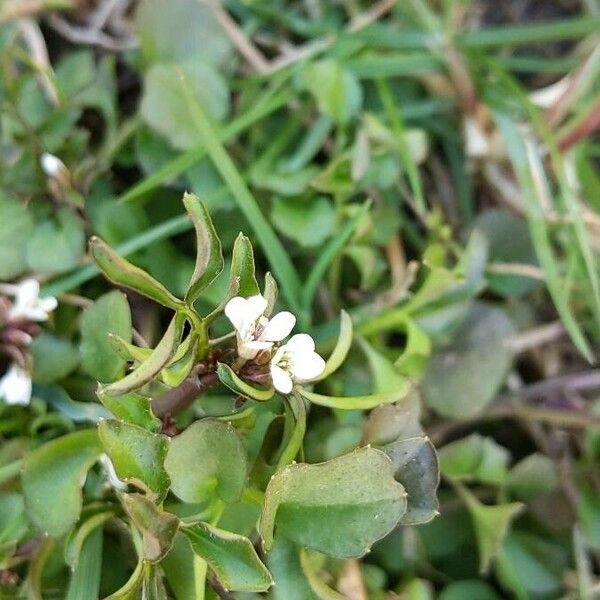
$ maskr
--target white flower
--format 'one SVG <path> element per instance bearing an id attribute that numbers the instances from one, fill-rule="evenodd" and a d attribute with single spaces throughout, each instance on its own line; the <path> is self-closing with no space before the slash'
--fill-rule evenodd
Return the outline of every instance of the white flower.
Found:
<path id="1" fill-rule="evenodd" d="M 39 283 L 34 279 L 27 279 L 16 286 L 14 305 L 9 309 L 8 316 L 8 320 L 46 321 L 50 312 L 56 308 L 57 304 L 56 298 L 50 296 L 45 298 L 39 298 Z"/>
<path id="2" fill-rule="evenodd" d="M 3 398 L 8 405 L 28 405 L 31 399 L 32 383 L 29 373 L 24 369 L 15 363 L 13 363 L 8 370 L 0 380 L 0 398 Z"/>
<path id="3" fill-rule="evenodd" d="M 263 314 L 267 307 L 268 302 L 261 294 L 245 298 L 236 296 L 230 300 L 225 307 L 225 314 L 233 325 L 236 331 L 238 353 L 241 358 L 253 360 L 260 351 L 270 349 L 274 343 L 282 340 L 289 335 L 295 324 L 295 316 L 289 312 L 285 311 L 279 313 L 269 320 Z"/>
<path id="4" fill-rule="evenodd" d="M 314 340 L 307 334 L 296 334 L 285 344 L 278 348 L 271 360 L 270 371 L 274 387 L 280 392 L 286 394 L 290 393 L 294 383 L 300 383 L 309 381 L 317 377 L 324 371 L 325 365 L 324 359 L 316 353 Z"/>
<path id="5" fill-rule="evenodd" d="M 40 163 L 43 171 L 50 177 L 59 180 L 64 180 L 69 178 L 69 172 L 63 161 L 54 155 L 46 152 L 41 155 Z"/>

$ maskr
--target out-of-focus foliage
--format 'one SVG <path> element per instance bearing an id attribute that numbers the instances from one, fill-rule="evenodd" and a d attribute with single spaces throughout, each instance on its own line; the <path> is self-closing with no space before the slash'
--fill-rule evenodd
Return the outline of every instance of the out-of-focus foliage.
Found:
<path id="1" fill-rule="evenodd" d="M 600 375 L 595 366 L 600 346 L 600 180 L 598 176 L 600 105 L 600 7 L 597 2 L 471 1 L 175 0 L 4 0 L 0 10 L 0 598 L 98 598 L 330 600 L 595 598 L 600 592 Z M 284 310 L 294 314 L 297 331 L 310 333 L 325 367 L 305 339 L 299 355 L 279 337 L 247 359 L 244 343 L 256 341 Z M 229 300 L 260 295 L 266 300 L 261 313 L 238 327 L 246 313 L 223 314 Z M 319 374 L 302 379 L 293 369 L 320 364 Z"/>

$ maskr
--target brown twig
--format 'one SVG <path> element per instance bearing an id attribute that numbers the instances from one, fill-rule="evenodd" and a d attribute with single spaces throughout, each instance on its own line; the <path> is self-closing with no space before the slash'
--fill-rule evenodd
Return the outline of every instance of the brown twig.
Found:
<path id="1" fill-rule="evenodd" d="M 193 371 L 192 375 L 188 376 L 181 384 L 159 395 L 152 399 L 151 404 L 152 411 L 157 417 L 162 419 L 170 415 L 185 409 L 201 394 L 214 386 L 218 380 L 217 374 L 213 372 L 202 374 Z"/>

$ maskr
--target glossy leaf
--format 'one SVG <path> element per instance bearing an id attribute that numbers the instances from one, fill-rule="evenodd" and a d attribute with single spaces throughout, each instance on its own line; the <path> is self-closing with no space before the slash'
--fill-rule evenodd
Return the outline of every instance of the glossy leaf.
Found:
<path id="1" fill-rule="evenodd" d="M 277 472 L 269 483 L 265 495 L 265 501 L 260 523 L 260 532 L 267 550 L 272 547 L 274 530 L 298 544 L 338 558 L 362 556 L 374 543 L 392 530 L 406 511 L 406 493 L 402 485 L 394 480 L 392 464 L 385 454 L 373 448 L 366 447 L 327 462 L 313 465 L 305 464 L 292 464 Z"/>
<path id="2" fill-rule="evenodd" d="M 438 514 L 439 505 L 437 500 L 436 493 L 440 478 L 436 451 L 429 439 L 424 436 L 396 441 L 383 447 L 382 450 L 387 454 L 395 468 L 395 477 L 403 486 L 407 493 L 407 509 L 400 522 L 403 525 L 414 525 L 428 522 Z"/>
<path id="3" fill-rule="evenodd" d="M 204 289 L 210 285 L 223 269 L 223 258 L 220 241 L 209 214 L 206 208 L 195 195 L 186 193 L 183 198 L 184 205 L 194 225 L 196 236 L 197 256 L 194 270 L 185 299 L 190 304 L 196 300 Z"/>
<path id="4" fill-rule="evenodd" d="M 172 439 L 165 462 L 165 468 L 171 479 L 171 489 L 176 496 L 185 502 L 203 502 L 216 496 L 226 502 L 233 502 L 240 498 L 246 480 L 247 462 L 245 450 L 240 438 L 232 426 L 213 419 L 204 419 L 194 423 L 183 432 Z"/>
<path id="5" fill-rule="evenodd" d="M 255 295 L 259 293 L 259 288 L 255 274 L 255 269 L 254 256 L 251 242 L 247 237 L 240 233 L 236 239 L 233 248 L 228 297 L 240 296 L 245 297 Z"/>
<path id="6" fill-rule="evenodd" d="M 363 443 L 381 446 L 397 441 L 420 436 L 423 432 L 420 422 L 420 415 L 421 411 L 420 398 L 417 391 L 413 390 L 401 400 L 395 403 L 375 408 L 369 415 L 363 427 Z"/>
<path id="7" fill-rule="evenodd" d="M 160 420 L 152 414 L 150 403 L 150 399 L 134 392 L 118 395 L 109 395 L 100 390 L 98 396 L 103 405 L 117 418 L 127 423 L 135 425 L 156 433 L 160 430 L 161 424 Z"/>
<path id="8" fill-rule="evenodd" d="M 23 468 L 22 483 L 28 515 L 34 525 L 51 536 L 57 537 L 63 535 L 72 527 L 79 517 L 82 504 L 82 488 L 87 472 L 100 456 L 102 449 L 95 430 L 84 430 L 65 435 L 39 447 L 26 457 Z"/>
<path id="9" fill-rule="evenodd" d="M 221 382 L 234 392 L 247 398 L 259 401 L 266 401 L 272 398 L 274 394 L 274 388 L 262 389 L 256 388 L 239 378 L 233 370 L 226 363 L 219 363 L 217 373 Z"/>
<path id="10" fill-rule="evenodd" d="M 65 562 L 73 569 L 77 566 L 84 543 L 89 536 L 97 529 L 102 530 L 103 524 L 115 516 L 114 510 L 107 510 L 95 514 L 83 522 L 67 539 L 65 546 Z"/>
<path id="11" fill-rule="evenodd" d="M 129 288 L 165 306 L 175 309 L 182 307 L 182 302 L 173 296 L 167 288 L 144 271 L 120 256 L 98 237 L 92 237 L 90 241 L 90 251 L 98 266 L 109 280 L 116 284 Z"/>
<path id="12" fill-rule="evenodd" d="M 175 515 L 161 510 L 147 497 L 140 494 L 123 494 L 122 503 L 125 510 L 142 535 L 143 558 L 151 562 L 158 562 L 169 552 L 179 527 L 180 521 Z"/>
<path id="13" fill-rule="evenodd" d="M 112 381 L 118 377 L 125 365 L 125 360 L 116 353 L 111 343 L 109 336 L 113 333 L 128 343 L 131 339 L 132 335 L 131 310 L 124 294 L 116 290 L 103 295 L 91 306 L 83 311 L 81 322 L 81 352 L 83 367 L 92 377 L 102 382 Z"/>
<path id="14" fill-rule="evenodd" d="M 261 592 L 267 591 L 272 584 L 271 575 L 259 558 L 252 544 L 248 538 L 215 527 L 203 522 L 199 522 L 193 525 L 183 527 L 182 531 L 188 538 L 194 552 L 204 559 L 226 589 L 234 591 Z"/>
<path id="15" fill-rule="evenodd" d="M 115 420 L 110 419 L 99 422 L 98 432 L 106 453 L 112 461 L 117 475 L 121 480 L 135 485 L 151 493 L 158 498 L 163 498 L 169 488 L 169 478 L 163 466 L 168 447 L 168 440 L 165 436 L 152 433 L 140 427 Z"/>
<path id="16" fill-rule="evenodd" d="M 173 357 L 169 363 L 161 372 L 161 378 L 169 387 L 176 387 L 189 375 L 197 359 L 198 337 L 195 333 L 190 333 L 177 349 Z"/>
<path id="17" fill-rule="evenodd" d="M 117 395 L 126 393 L 139 388 L 153 379 L 168 362 L 175 352 L 181 336 L 183 320 L 178 314 L 171 321 L 163 337 L 151 354 L 143 363 L 123 378 L 102 388 L 102 393 L 108 395 Z"/>

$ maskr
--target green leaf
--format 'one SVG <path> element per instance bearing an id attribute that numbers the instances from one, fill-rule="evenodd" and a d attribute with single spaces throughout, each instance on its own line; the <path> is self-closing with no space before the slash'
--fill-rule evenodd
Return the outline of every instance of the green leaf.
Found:
<path id="1" fill-rule="evenodd" d="M 193 116 L 186 98 L 181 92 L 181 81 L 184 77 L 194 101 L 201 105 L 210 117 L 215 120 L 222 120 L 229 111 L 229 94 L 226 81 L 217 70 L 207 63 L 196 61 L 188 61 L 177 64 L 154 64 L 147 72 L 145 78 L 145 86 L 140 109 L 142 116 L 147 123 L 166 138 L 176 148 L 186 150 L 197 146 L 199 141 L 196 129 L 190 125 L 193 121 Z"/>
<path id="2" fill-rule="evenodd" d="M 300 559 L 300 564 L 303 572 L 306 577 L 313 592 L 315 592 L 321 600 L 346 600 L 347 596 L 342 595 L 328 586 L 321 578 L 312 558 L 305 549 L 300 549 L 299 553 Z M 314 558 L 318 559 L 321 556 L 313 552 Z"/>
<path id="3" fill-rule="evenodd" d="M 227 296 L 229 298 L 236 296 L 248 297 L 258 294 L 260 290 L 255 275 L 255 267 L 253 249 L 249 238 L 240 233 L 236 239 L 233 248 L 229 290 Z"/>
<path id="4" fill-rule="evenodd" d="M 403 487 L 393 479 L 393 465 L 384 453 L 373 448 L 366 447 L 324 463 L 314 465 L 304 464 L 291 464 L 276 473 L 268 484 L 259 528 L 267 551 L 273 546 L 273 530 L 277 525 L 277 532 L 298 544 L 338 558 L 357 557 L 367 552 L 373 543 L 388 534 L 396 525 L 406 510 L 406 493 Z"/>
<path id="5" fill-rule="evenodd" d="M 464 580 L 454 582 L 446 586 L 439 595 L 439 600 L 463 600 L 470 598 L 480 600 L 502 600 L 491 586 L 485 582 L 476 580 Z"/>
<path id="6" fill-rule="evenodd" d="M 396 389 L 390 392 L 362 396 L 340 397 L 327 396 L 311 392 L 300 386 L 295 387 L 298 393 L 308 400 L 317 405 L 346 410 L 367 410 L 372 409 L 384 404 L 388 404 L 399 401 L 411 391 L 412 384 L 407 380 L 402 388 Z"/>
<path id="7" fill-rule="evenodd" d="M 11 492 L 0 492 L 0 565 L 4 565 L 6 559 L 12 556 L 18 544 L 28 534 L 28 526 L 23 497 L 19 494 Z"/>
<path id="8" fill-rule="evenodd" d="M 348 123 L 359 111 L 362 104 L 362 90 L 359 83 L 353 75 L 334 60 L 326 59 L 308 65 L 303 72 L 303 81 L 305 85 L 317 101 L 320 110 L 340 123 Z"/>
<path id="9" fill-rule="evenodd" d="M 118 335 L 109 332 L 108 336 L 108 340 L 112 348 L 124 361 L 131 362 L 143 362 L 148 359 L 152 352 L 152 348 L 140 347 L 128 342 Z"/>
<path id="10" fill-rule="evenodd" d="M 163 337 L 151 354 L 148 359 L 122 379 L 101 388 L 101 392 L 106 395 L 120 395 L 139 388 L 153 379 L 163 368 L 169 361 L 175 352 L 180 339 L 183 323 L 183 318 L 176 314 L 171 321 Z"/>
<path id="11" fill-rule="evenodd" d="M 345 310 L 341 310 L 340 315 L 340 329 L 335 347 L 327 361 L 323 373 L 315 380 L 318 381 L 324 379 L 339 369 L 345 360 L 351 346 L 353 337 L 353 326 L 351 317 Z"/>
<path id="12" fill-rule="evenodd" d="M 336 223 L 336 213 L 330 201 L 325 196 L 318 196 L 309 201 L 300 201 L 296 198 L 288 199 L 279 199 L 274 202 L 271 217 L 274 224 L 282 233 L 304 247 L 315 247 L 321 245 L 334 232 Z"/>
<path id="13" fill-rule="evenodd" d="M 407 493 L 407 510 L 399 522 L 403 525 L 414 525 L 428 522 L 439 514 L 438 510 L 439 506 L 436 494 L 440 479 L 437 456 L 434 446 L 426 436 L 398 440 L 381 448 L 389 457 L 395 469 L 395 479 L 402 484 Z"/>
<path id="14" fill-rule="evenodd" d="M 169 478 L 163 466 L 168 448 L 168 440 L 165 436 L 152 433 L 140 427 L 115 420 L 111 419 L 99 422 L 98 433 L 106 453 L 112 461 L 119 479 L 135 485 L 161 499 L 166 495 L 169 487 Z"/>
<path id="15" fill-rule="evenodd" d="M 277 301 L 278 295 L 278 288 L 276 280 L 273 277 L 269 271 L 265 275 L 265 281 L 263 293 L 263 297 L 267 300 L 267 308 L 265 309 L 264 316 L 269 317 L 272 313 L 274 308 Z"/>
<path id="16" fill-rule="evenodd" d="M 109 415 L 105 408 L 94 402 L 79 402 L 72 399 L 63 388 L 54 384 L 46 385 L 34 384 L 32 392 L 32 398 L 39 398 L 74 422 L 90 422 L 95 423 L 102 419 L 107 418 Z"/>
<path id="17" fill-rule="evenodd" d="M 189 375 L 197 360 L 197 352 L 199 341 L 199 336 L 192 332 L 188 336 L 178 348 L 170 362 L 161 372 L 161 378 L 169 387 L 175 387 L 182 383 L 185 378 Z"/>
<path id="18" fill-rule="evenodd" d="M 227 364 L 219 363 L 217 373 L 221 382 L 234 392 L 252 400 L 262 401 L 266 401 L 272 398 L 274 394 L 274 389 L 271 387 L 267 389 L 260 389 L 256 388 L 239 378 L 231 368 Z"/>
<path id="19" fill-rule="evenodd" d="M 46 219 L 38 225 L 27 243 L 27 262 L 32 270 L 47 273 L 57 273 L 69 270 L 78 265 L 85 249 L 85 235 L 81 221 L 71 210 L 64 208 L 58 212 L 55 219 Z"/>
<path id="20" fill-rule="evenodd" d="M 469 490 L 461 485 L 455 484 L 456 488 L 467 507 L 471 516 L 476 535 L 479 551 L 479 558 L 480 572 L 484 573 L 488 571 L 492 561 L 501 550 L 503 540 L 507 534 L 511 522 L 523 508 L 523 504 L 519 503 L 498 504 L 490 506 L 482 504 Z"/>
<path id="21" fill-rule="evenodd" d="M 26 251 L 26 246 L 33 232 L 34 226 L 32 214 L 21 201 L 17 201 L 0 194 L 0 280 L 9 280 L 21 274 L 27 268 Z"/>
<path id="22" fill-rule="evenodd" d="M 34 338 L 30 346 L 33 358 L 33 379 L 39 383 L 51 383 L 62 379 L 70 373 L 78 366 L 80 358 L 78 349 L 70 342 L 66 339 L 60 338 L 46 331 L 42 331 L 40 335 Z"/>
<path id="23" fill-rule="evenodd" d="M 466 321 L 456 333 L 452 344 L 433 353 L 429 361 L 422 383 L 423 391 L 428 404 L 440 414 L 450 418 L 467 418 L 476 415 L 489 404 L 502 384 L 510 367 L 512 360 L 511 352 L 505 347 L 505 341 L 514 331 L 514 327 L 503 311 L 481 304 L 476 304 Z"/>
<path id="24" fill-rule="evenodd" d="M 226 502 L 234 502 L 240 498 L 245 484 L 247 472 L 247 460 L 245 450 L 241 440 L 235 429 L 231 425 L 212 419 L 205 419 L 194 423 L 182 433 L 172 439 L 165 462 L 165 468 L 171 479 L 171 489 L 176 496 L 185 502 L 195 503 L 205 501 L 215 496 Z M 192 470 L 189 465 L 195 465 Z"/>
<path id="25" fill-rule="evenodd" d="M 142 550 L 143 558 L 151 562 L 158 562 L 169 552 L 180 524 L 179 520 L 175 515 L 161 510 L 147 497 L 140 494 L 123 494 L 122 499 L 123 506 L 133 523 L 142 534 Z"/>
<path id="26" fill-rule="evenodd" d="M 395 367 L 387 358 L 377 351 L 363 338 L 358 338 L 361 347 L 367 358 L 373 381 L 374 390 L 379 393 L 391 392 L 404 389 L 406 382 L 406 378 L 399 374 Z"/>
<path id="27" fill-rule="evenodd" d="M 98 237 L 92 237 L 90 241 L 90 251 L 98 266 L 109 280 L 116 284 L 129 288 L 165 306 L 175 309 L 182 307 L 182 302 L 173 296 L 164 286 L 141 269 L 135 266 L 120 256 Z"/>
<path id="28" fill-rule="evenodd" d="M 409 377 L 420 378 L 425 370 L 431 351 L 431 342 L 428 335 L 425 332 L 413 319 L 407 316 L 403 324 L 404 333 L 406 337 L 406 344 L 404 349 L 393 364 L 400 373 Z"/>
<path id="29" fill-rule="evenodd" d="M 556 489 L 558 485 L 558 477 L 556 468 L 553 460 L 541 453 L 533 453 L 523 459 L 514 466 L 510 471 L 506 479 L 506 487 L 513 497 L 523 501 L 530 501 L 542 495 L 550 493 Z"/>
<path id="30" fill-rule="evenodd" d="M 539 266 L 526 221 L 510 212 L 499 209 L 491 209 L 485 211 L 478 216 L 475 226 L 483 232 L 489 243 L 489 258 L 490 262 L 508 265 L 515 264 Z M 521 296 L 540 286 L 542 282 L 533 278 L 510 274 L 504 274 L 492 272 L 486 276 L 491 289 L 504 296 Z M 511 243 L 506 243 L 509 238 Z"/>
<path id="31" fill-rule="evenodd" d="M 103 536 L 102 528 L 95 528 L 86 538 L 81 549 L 79 560 L 71 575 L 65 600 L 97 600 L 99 596 L 100 583 L 102 572 L 102 558 Z"/>
<path id="32" fill-rule="evenodd" d="M 42 445 L 27 456 L 24 463 L 22 478 L 22 483 L 28 515 L 34 524 L 49 535 L 55 537 L 63 535 L 72 527 L 79 517 L 82 504 L 82 487 L 87 472 L 103 451 L 95 430 L 84 430 L 69 434 Z"/>
<path id="33" fill-rule="evenodd" d="M 139 36 L 143 55 L 146 63 L 166 62 L 174 60 L 192 59 L 201 59 L 215 65 L 222 65 L 229 59 L 232 52 L 232 45 L 226 33 L 217 20 L 211 6 L 200 3 L 195 0 L 171 0 L 167 5 L 160 0 L 142 0 L 138 6 L 136 16 L 136 29 Z"/>
<path id="34" fill-rule="evenodd" d="M 486 483 L 501 483 L 505 480 L 510 457 L 510 453 L 491 438 L 487 438 L 475 433 L 444 446 L 439 453 L 441 471 L 446 477 L 456 480 L 474 480 Z"/>
<path id="35" fill-rule="evenodd" d="M 299 548 L 290 541 L 280 536 L 276 536 L 272 548 L 265 559 L 275 582 L 271 592 L 274 600 L 321 600 L 312 589 L 301 567 L 299 556 Z"/>
<path id="36" fill-rule="evenodd" d="M 140 591 L 142 587 L 145 570 L 144 567 L 144 561 L 139 558 L 136 568 L 127 582 L 118 590 L 103 600 L 138 600 L 140 597 Z"/>
<path id="37" fill-rule="evenodd" d="M 115 352 L 109 338 L 109 334 L 114 334 L 128 342 L 132 336 L 131 312 L 125 294 L 115 290 L 103 295 L 91 306 L 83 311 L 81 322 L 81 353 L 83 366 L 89 375 L 102 382 L 113 381 L 120 375 L 125 365 L 125 361 Z"/>
<path id="38" fill-rule="evenodd" d="M 421 436 L 423 432 L 420 422 L 421 405 L 419 393 L 414 389 L 400 401 L 393 404 L 377 407 L 370 413 L 363 427 L 363 443 L 383 446 L 398 441 Z"/>
<path id="39" fill-rule="evenodd" d="M 186 209 L 194 225 L 196 236 L 197 256 L 194 270 L 185 299 L 191 305 L 199 296 L 203 290 L 211 284 L 221 272 L 224 265 L 220 240 L 207 210 L 195 195 L 185 193 L 183 200 Z"/>
<path id="40" fill-rule="evenodd" d="M 91 533 L 98 529 L 102 530 L 102 525 L 115 516 L 114 510 L 107 510 L 95 514 L 84 521 L 78 528 L 73 530 L 65 543 L 65 562 L 72 569 L 76 568 L 79 561 L 84 543 Z"/>
<path id="41" fill-rule="evenodd" d="M 98 396 L 103 405 L 115 416 L 122 421 L 141 427 L 155 433 L 159 431 L 161 426 L 160 420 L 152 414 L 150 403 L 150 399 L 134 392 L 120 395 L 110 395 L 98 390 Z"/>
<path id="42" fill-rule="evenodd" d="M 269 572 L 257 555 L 252 544 L 248 538 L 212 526 L 202 521 L 195 524 L 183 527 L 182 531 L 188 538 L 194 552 L 204 559 L 226 589 L 234 591 L 257 592 L 263 592 L 269 589 L 273 582 Z"/>

